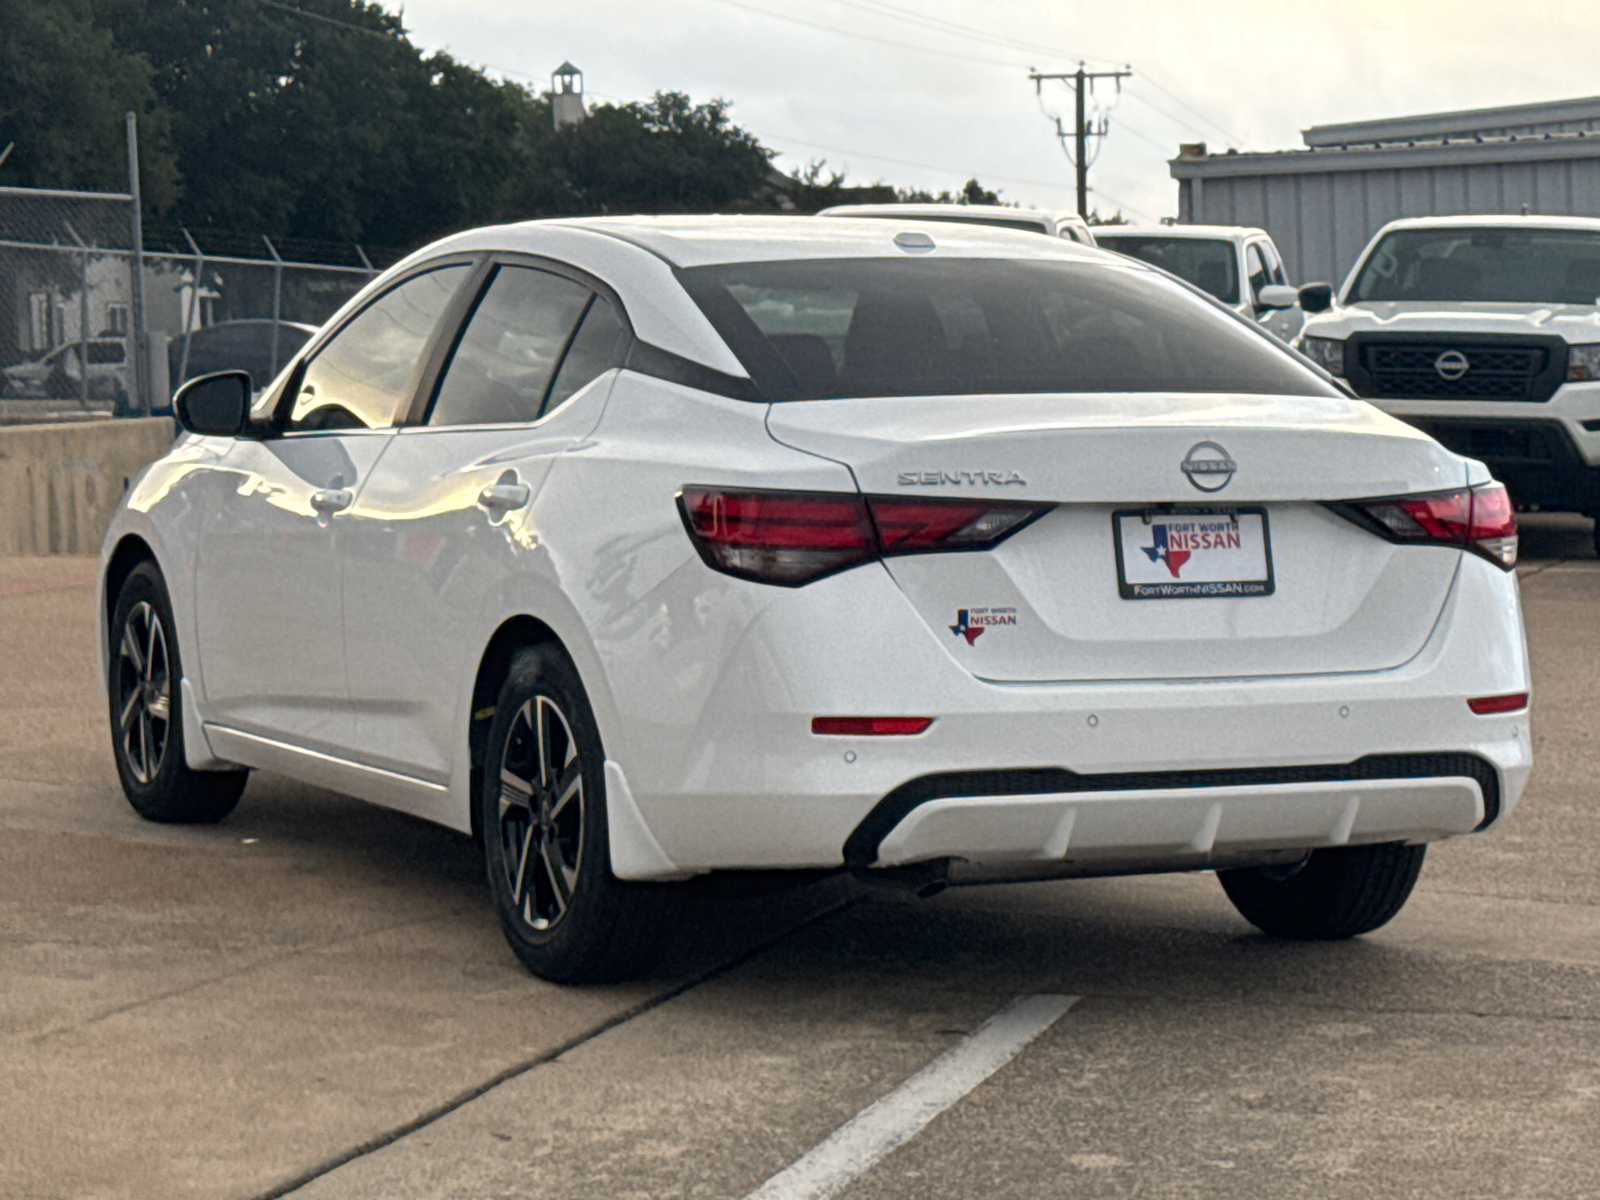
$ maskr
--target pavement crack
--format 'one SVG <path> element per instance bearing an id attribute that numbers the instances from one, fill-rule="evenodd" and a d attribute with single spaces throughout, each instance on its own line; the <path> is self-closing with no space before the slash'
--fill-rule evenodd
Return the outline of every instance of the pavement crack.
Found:
<path id="1" fill-rule="evenodd" d="M 69 1024 L 27 1035 L 27 1040 L 36 1045 L 57 1037 L 80 1031 L 115 1017 L 155 1004 L 192 993 L 213 985 L 237 979 L 294 959 L 338 948 L 378 935 L 462 916 L 469 910 L 456 909 L 413 920 L 363 931 L 346 937 L 305 947 L 257 961 L 243 967 L 209 976 L 186 985 L 120 1005 Z"/>
<path id="2" fill-rule="evenodd" d="M 603 1020 L 548 1049 L 508 1067 L 404 1123 L 364 1141 L 255 1196 L 250 1200 L 278 1200 L 351 1162 L 382 1149 L 442 1119 L 499 1086 L 544 1065 L 552 1064 L 573 1050 L 626 1023 L 644 1015 L 698 987 L 724 975 L 798 933 L 863 901 L 863 897 L 852 895 L 792 925 L 731 958 Z"/>

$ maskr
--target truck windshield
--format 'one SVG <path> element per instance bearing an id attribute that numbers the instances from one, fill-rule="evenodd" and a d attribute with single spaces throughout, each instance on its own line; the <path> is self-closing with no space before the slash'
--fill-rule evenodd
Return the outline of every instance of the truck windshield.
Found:
<path id="1" fill-rule="evenodd" d="M 1365 262 L 1347 299 L 1350 303 L 1388 301 L 1524 303 L 1595 305 L 1600 294 L 1600 231 L 1528 227 L 1521 228 L 1454 226 L 1398 230 L 1385 236 Z"/>
<path id="2" fill-rule="evenodd" d="M 1099 246 L 1128 255 L 1169 271 L 1227 304 L 1235 304 L 1240 299 L 1236 249 L 1233 242 L 1220 239 L 1147 237 L 1143 236 L 1120 236 L 1110 232 L 1097 231 L 1096 240 Z"/>
<path id="3" fill-rule="evenodd" d="M 1106 261 L 950 258 L 867 258 L 757 262 L 679 269 L 680 281 L 770 400 L 1045 393 L 1194 392 L 1327 396 L 1339 395 L 1281 345 L 1172 279 L 1143 268 Z"/>

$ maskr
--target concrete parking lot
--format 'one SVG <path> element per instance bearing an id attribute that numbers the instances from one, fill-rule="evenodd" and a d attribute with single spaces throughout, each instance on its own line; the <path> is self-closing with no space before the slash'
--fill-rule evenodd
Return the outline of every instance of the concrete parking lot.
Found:
<path id="1" fill-rule="evenodd" d="M 1351 943 L 1305 946 L 1260 937 L 1233 912 L 1210 874 L 956 890 L 925 901 L 831 883 L 755 899 L 703 896 L 688 904 L 651 974 L 625 986 L 565 990 L 527 976 L 501 941 L 470 841 L 413 820 L 262 774 L 228 822 L 208 829 L 143 825 L 116 787 L 94 659 L 90 559 L 0 558 L 0 1197 L 744 1197 L 954 1046 L 1019 995 L 1078 998 L 1017 1055 L 841 1192 L 852 1200 L 942 1197 L 1600 1197 L 1600 572 L 1582 519 L 1532 516 L 1525 527 L 1522 589 L 1535 665 L 1537 770 L 1521 806 L 1503 830 L 1434 848 L 1413 901 L 1389 927 Z"/>

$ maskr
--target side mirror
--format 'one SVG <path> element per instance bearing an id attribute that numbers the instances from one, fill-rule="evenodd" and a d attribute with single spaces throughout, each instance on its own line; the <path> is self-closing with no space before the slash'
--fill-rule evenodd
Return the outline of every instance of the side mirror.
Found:
<path id="1" fill-rule="evenodd" d="M 213 436 L 237 436 L 244 427 L 248 418 L 252 394 L 251 376 L 243 370 L 230 370 L 207 375 L 192 380 L 179 389 L 173 400 L 173 409 L 179 423 L 187 432 Z"/>
<path id="2" fill-rule="evenodd" d="M 1333 306 L 1333 289 L 1329 283 L 1307 283 L 1298 289 L 1298 298 L 1301 308 L 1308 314 L 1327 312 Z"/>
<path id="3" fill-rule="evenodd" d="M 1299 292 L 1294 288 L 1281 284 L 1267 284 L 1260 289 L 1256 301 L 1258 309 L 1277 310 L 1292 308 L 1299 300 Z"/>

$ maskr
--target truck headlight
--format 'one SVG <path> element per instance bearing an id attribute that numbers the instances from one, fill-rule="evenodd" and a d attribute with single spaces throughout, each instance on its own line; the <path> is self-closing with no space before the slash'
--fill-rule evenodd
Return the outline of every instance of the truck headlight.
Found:
<path id="1" fill-rule="evenodd" d="M 1566 381 L 1579 382 L 1600 380 L 1600 343 L 1570 345 Z"/>
<path id="2" fill-rule="evenodd" d="M 1302 338 L 1301 349 L 1303 354 L 1332 375 L 1342 377 L 1344 373 L 1344 358 L 1345 342 L 1341 339 L 1307 336 Z"/>

